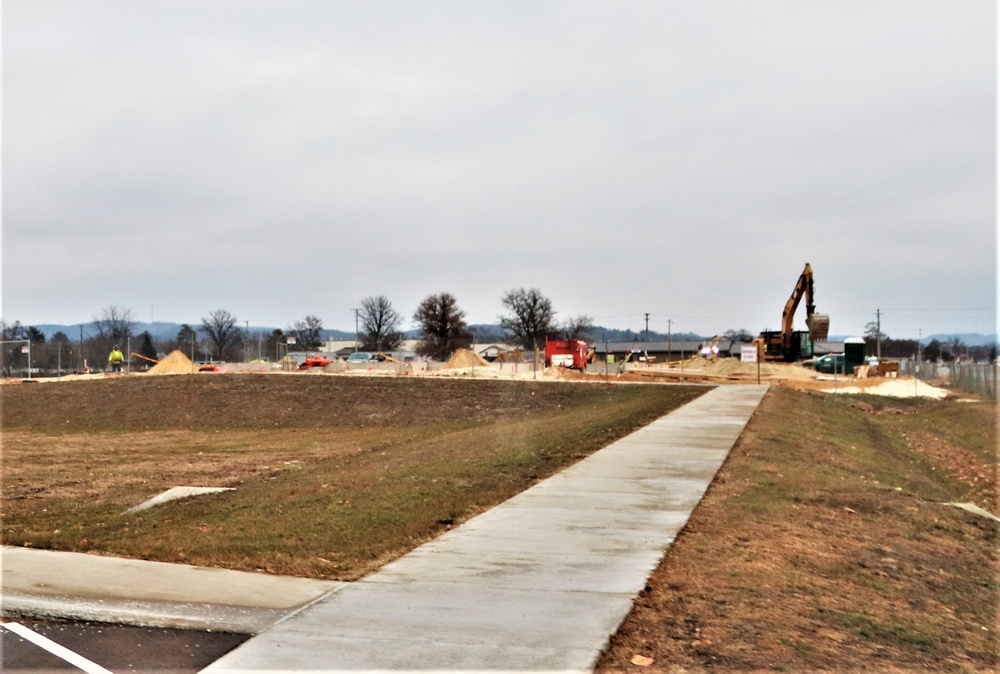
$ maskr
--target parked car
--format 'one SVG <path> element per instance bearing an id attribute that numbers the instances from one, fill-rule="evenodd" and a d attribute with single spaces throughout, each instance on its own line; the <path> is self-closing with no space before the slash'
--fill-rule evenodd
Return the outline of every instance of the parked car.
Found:
<path id="1" fill-rule="evenodd" d="M 845 374 L 845 354 L 829 354 L 818 358 L 803 362 L 803 365 L 814 368 L 818 373 L 837 374 Z"/>
<path id="2" fill-rule="evenodd" d="M 366 352 L 357 352 L 349 355 L 346 362 L 355 364 L 364 363 L 377 362 L 379 359 L 377 354 Z"/>

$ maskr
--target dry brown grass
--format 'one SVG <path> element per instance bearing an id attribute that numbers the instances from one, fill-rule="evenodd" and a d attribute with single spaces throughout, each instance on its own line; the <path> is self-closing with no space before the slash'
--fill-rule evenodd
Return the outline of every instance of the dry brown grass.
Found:
<path id="1" fill-rule="evenodd" d="M 294 575 L 353 579 L 463 520 L 515 494 L 540 479 L 700 394 L 702 389 L 542 383 L 250 375 L 221 375 L 209 377 L 117 378 L 97 381 L 3 387 L 3 539 L 6 544 L 79 551 Z M 125 517 L 124 510 L 176 485 L 234 487 L 236 491 L 177 502 Z"/>
<path id="2" fill-rule="evenodd" d="M 670 550 L 602 659 L 598 671 L 727 672 L 776 671 L 803 672 L 996 672 L 997 666 L 998 555 L 996 523 L 941 503 L 945 501 L 975 501 L 987 508 L 995 507 L 995 492 L 981 487 L 985 479 L 996 485 L 996 407 L 952 402 L 856 400 L 781 388 L 772 389 L 695 513 Z M 636 654 L 653 659 L 652 668 L 629 664 Z M 948 443 L 924 441 L 931 431 Z"/>

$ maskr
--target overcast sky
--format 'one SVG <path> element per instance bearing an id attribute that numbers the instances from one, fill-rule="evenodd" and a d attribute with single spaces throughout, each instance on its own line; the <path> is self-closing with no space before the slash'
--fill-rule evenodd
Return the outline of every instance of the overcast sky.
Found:
<path id="1" fill-rule="evenodd" d="M 898 338 L 942 332 L 995 332 L 997 283 L 996 157 L 997 21 L 995 3 L 986 0 L 631 2 L 439 2 L 79 1 L 7 0 L 3 2 L 3 146 L 2 317 L 27 324 L 88 322 L 110 304 L 131 309 L 136 319 L 195 323 L 221 308 L 252 324 L 283 327 L 314 313 L 329 328 L 354 330 L 354 310 L 365 296 L 385 295 L 408 320 L 423 297 L 445 291 L 455 295 L 470 324 L 496 322 L 505 290 L 535 286 L 551 299 L 561 320 L 582 313 L 609 327 L 656 330 L 708 334 L 779 327 L 782 309 L 807 261 L 814 267 L 817 310 L 831 315 L 831 334 L 859 334 L 881 308 L 883 332 Z"/>

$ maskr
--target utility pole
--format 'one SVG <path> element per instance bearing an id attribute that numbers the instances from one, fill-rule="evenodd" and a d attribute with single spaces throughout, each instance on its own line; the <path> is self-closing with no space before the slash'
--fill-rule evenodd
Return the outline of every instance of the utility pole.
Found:
<path id="1" fill-rule="evenodd" d="M 353 309 L 355 315 L 356 331 L 356 339 L 354 351 L 356 353 L 358 352 L 359 342 L 359 315 L 360 309 Z"/>
<path id="2" fill-rule="evenodd" d="M 877 348 L 877 356 L 880 362 L 881 360 L 881 339 L 880 314 L 880 309 L 877 309 L 876 312 L 877 319 L 876 324 L 877 328 L 876 332 Z"/>
<path id="3" fill-rule="evenodd" d="M 649 342 L 649 326 L 648 328 L 649 320 L 649 316 L 650 314 L 648 312 L 644 314 L 645 318 L 645 340 Z"/>
<path id="4" fill-rule="evenodd" d="M 668 318 L 668 353 L 667 357 L 668 363 L 672 355 L 672 330 L 671 332 L 672 324 L 672 320 Z"/>
<path id="5" fill-rule="evenodd" d="M 607 337 L 605 333 L 603 336 L 605 347 L 605 376 L 606 384 L 609 384 L 609 356 L 610 356 Z"/>

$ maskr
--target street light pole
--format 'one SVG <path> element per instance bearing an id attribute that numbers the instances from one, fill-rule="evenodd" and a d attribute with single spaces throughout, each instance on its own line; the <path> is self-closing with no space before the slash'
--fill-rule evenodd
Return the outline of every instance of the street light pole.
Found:
<path id="1" fill-rule="evenodd" d="M 672 320 L 668 318 L 668 363 L 672 355 L 672 334 L 671 330 L 672 326 Z"/>
<path id="2" fill-rule="evenodd" d="M 359 311 L 361 311 L 357 308 L 353 310 L 355 315 L 356 331 L 356 337 L 354 351 L 356 353 L 358 352 L 359 344 Z"/>

